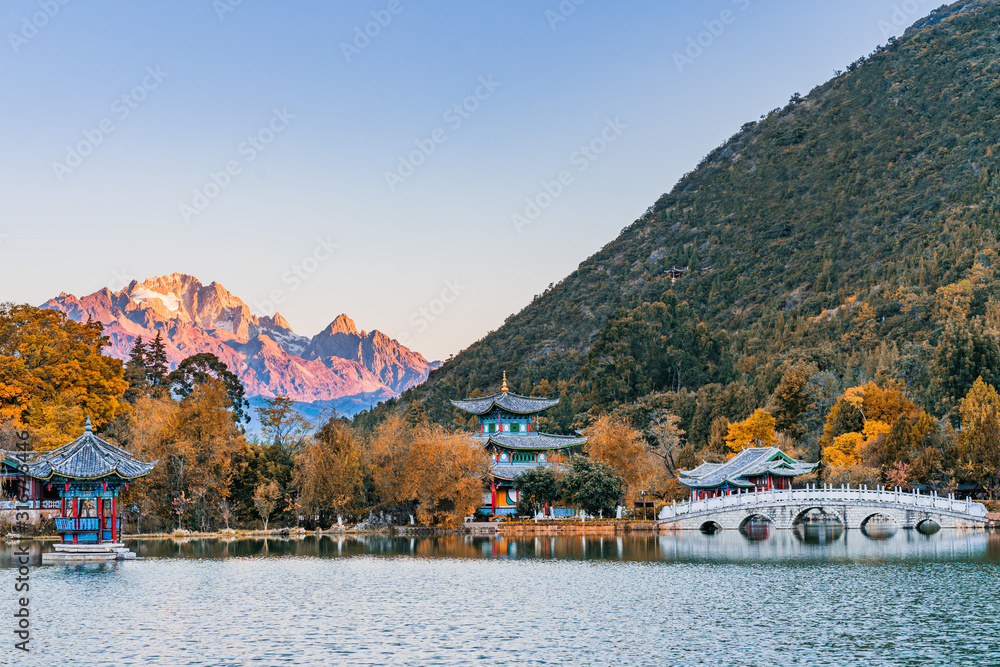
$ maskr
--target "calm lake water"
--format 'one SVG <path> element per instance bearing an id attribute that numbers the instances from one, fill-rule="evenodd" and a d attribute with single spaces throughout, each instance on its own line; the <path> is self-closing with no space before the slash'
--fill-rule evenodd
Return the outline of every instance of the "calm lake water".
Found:
<path id="1" fill-rule="evenodd" d="M 511 539 L 455 537 L 252 540 L 133 541 L 128 545 L 146 560 L 120 563 L 31 567 L 33 652 L 27 657 L 13 650 L 14 571 L 9 544 L 0 553 L 0 577 L 7 578 L 0 662 L 21 665 L 496 665 L 549 664 L 648 665 L 1000 665 L 1000 533 L 943 531 L 929 536 L 907 530 L 876 540 L 856 530 L 834 533 L 819 530 L 805 536 L 789 531 L 757 534 L 754 540 L 739 532 Z"/>

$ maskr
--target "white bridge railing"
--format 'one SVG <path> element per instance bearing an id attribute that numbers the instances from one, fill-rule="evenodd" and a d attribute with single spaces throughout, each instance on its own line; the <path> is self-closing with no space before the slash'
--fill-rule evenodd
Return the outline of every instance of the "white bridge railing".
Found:
<path id="1" fill-rule="evenodd" d="M 664 507 L 658 516 L 659 520 L 667 520 L 688 514 L 717 511 L 733 508 L 775 504 L 821 504 L 825 501 L 856 503 L 881 503 L 952 512 L 983 519 L 988 511 L 983 504 L 970 499 L 958 500 L 951 494 L 942 497 L 933 492 L 922 494 L 915 490 L 908 492 L 899 488 L 889 489 L 880 486 L 873 490 L 863 486 L 858 487 L 822 485 L 801 489 L 757 491 L 727 495 L 669 505 Z"/>

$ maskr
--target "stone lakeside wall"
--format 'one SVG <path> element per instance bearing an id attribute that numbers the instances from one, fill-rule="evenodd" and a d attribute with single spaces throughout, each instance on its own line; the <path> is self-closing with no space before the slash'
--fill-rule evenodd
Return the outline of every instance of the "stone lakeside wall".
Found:
<path id="1" fill-rule="evenodd" d="M 576 521 L 572 522 L 564 521 L 513 523 L 500 523 L 497 532 L 504 536 L 583 534 L 612 534 L 630 532 L 654 532 L 658 529 L 655 521 L 604 521 L 596 520 L 583 523 Z"/>

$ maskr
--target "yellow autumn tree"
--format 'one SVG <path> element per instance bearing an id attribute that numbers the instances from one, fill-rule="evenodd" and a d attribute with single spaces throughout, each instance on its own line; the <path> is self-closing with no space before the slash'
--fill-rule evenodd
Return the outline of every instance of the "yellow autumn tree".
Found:
<path id="1" fill-rule="evenodd" d="M 741 451 L 748 446 L 765 447 L 772 446 L 776 440 L 776 420 L 767 410 L 758 408 L 745 420 L 739 422 L 731 423 L 725 439 L 725 443 L 731 452 L 730 457 Z"/>
<path id="2" fill-rule="evenodd" d="M 422 524 L 458 525 L 463 517 L 473 513 L 482 501 L 483 485 L 490 475 L 489 458 L 482 446 L 466 433 L 448 431 L 437 425 L 427 423 L 409 424 L 403 415 L 393 415 L 378 426 L 369 441 L 368 458 L 375 485 L 383 504 L 401 506 L 413 513 Z"/>
<path id="3" fill-rule="evenodd" d="M 353 429 L 347 423 L 337 419 L 332 419 L 312 437 L 298 457 L 295 480 L 301 492 L 303 507 L 311 514 L 320 516 L 322 521 L 331 514 L 340 516 L 357 497 L 362 484 L 363 469 L 361 455 Z"/>
<path id="4" fill-rule="evenodd" d="M 593 460 L 609 465 L 623 481 L 625 487 L 624 498 L 629 507 L 638 498 L 641 491 L 647 490 L 662 466 L 656 455 L 650 449 L 642 432 L 634 428 L 626 418 L 604 415 L 583 431 L 583 435 L 589 439 L 583 449 Z"/>
<path id="5" fill-rule="evenodd" d="M 61 312 L 24 305 L 2 304 L 0 308 L 0 420 L 28 428 L 34 449 L 45 450 L 65 444 L 82 433 L 86 417 L 90 416 L 95 427 L 103 426 L 123 409 L 122 397 L 126 388 L 121 361 L 102 355 L 102 349 L 108 345 L 100 322 L 78 323 L 68 318 Z"/>
<path id="6" fill-rule="evenodd" d="M 958 472 L 964 477 L 981 485 L 989 491 L 991 501 L 995 496 L 996 489 L 1000 484 L 1000 397 L 994 387 L 984 382 L 980 376 L 975 382 L 961 403 L 960 409 L 962 425 L 958 446 Z"/>
<path id="7" fill-rule="evenodd" d="M 248 445 L 233 421 L 228 394 L 221 382 L 211 378 L 195 385 L 191 392 L 179 402 L 167 397 L 140 397 L 128 415 L 120 433 L 124 442 L 119 443 L 141 460 L 158 461 L 152 473 L 128 491 L 127 503 L 143 510 L 145 506 L 162 520 L 171 513 L 171 508 L 180 508 L 179 525 L 187 524 L 203 530 L 213 527 L 217 519 L 220 505 L 229 497 L 233 471 L 233 456 Z"/>
<path id="8" fill-rule="evenodd" d="M 885 457 L 886 444 L 894 423 L 901 419 L 918 419 L 920 412 L 915 403 L 906 395 L 902 382 L 889 380 L 882 385 L 872 382 L 847 389 L 829 414 L 821 441 L 823 457 L 829 469 L 829 480 L 833 483 L 875 483 L 886 471 L 881 469 L 887 466 L 880 463 Z"/>

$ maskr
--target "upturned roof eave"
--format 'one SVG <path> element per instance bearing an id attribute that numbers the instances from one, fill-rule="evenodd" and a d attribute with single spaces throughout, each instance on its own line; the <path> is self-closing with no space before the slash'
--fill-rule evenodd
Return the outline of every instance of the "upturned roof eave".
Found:
<path id="1" fill-rule="evenodd" d="M 508 392 L 500 392 L 490 396 L 472 399 L 450 400 L 452 405 L 470 414 L 479 415 L 487 414 L 495 408 L 499 408 L 515 414 L 526 415 L 538 413 L 559 403 L 560 399 L 547 399 L 524 396 Z"/>
<path id="2" fill-rule="evenodd" d="M 481 442 L 484 447 L 492 444 L 499 447 L 509 449 L 547 451 L 565 449 L 586 444 L 587 437 L 567 436 L 539 433 L 515 435 L 509 434 L 495 433 L 493 434 L 473 434 L 476 439 Z M 538 441 L 532 442 L 537 437 Z M 505 441 L 501 441 L 497 436 Z"/>

